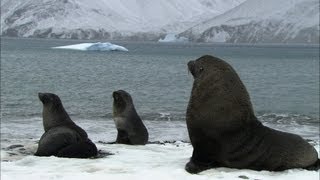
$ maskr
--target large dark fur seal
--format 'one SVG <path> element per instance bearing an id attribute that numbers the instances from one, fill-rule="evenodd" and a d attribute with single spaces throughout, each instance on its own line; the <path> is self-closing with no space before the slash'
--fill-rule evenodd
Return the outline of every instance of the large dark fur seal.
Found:
<path id="1" fill-rule="evenodd" d="M 45 132 L 40 139 L 38 148 L 35 154 L 37 156 L 52 156 L 75 158 L 88 158 L 97 155 L 97 149 L 95 145 L 88 137 L 86 132 L 72 121 L 63 106 L 60 99 L 57 95 L 49 93 L 38 93 L 39 98 L 43 104 L 43 125 Z"/>
<path id="2" fill-rule="evenodd" d="M 130 94 L 123 90 L 113 91 L 113 96 L 114 100 L 113 105 L 113 118 L 118 132 L 116 142 L 117 143 L 135 145 L 145 145 L 148 141 L 148 132 L 141 119 L 137 113 L 133 104 L 132 98 L 131 98 Z"/>
<path id="3" fill-rule="evenodd" d="M 185 169 L 190 173 L 197 173 L 210 168 L 217 167 L 230 167 L 230 168 L 278 171 L 293 168 L 311 168 L 319 165 L 317 150 L 306 141 L 297 135 L 279 131 L 269 128 L 263 125 L 257 119 L 254 114 L 251 102 L 247 91 L 239 77 L 233 68 L 223 60 L 212 56 L 206 55 L 188 63 L 188 67 L 194 78 L 193 86 L 190 99 L 187 110 L 186 118 L 189 136 L 193 147 L 193 153 L 189 163 L 187 163 Z"/>

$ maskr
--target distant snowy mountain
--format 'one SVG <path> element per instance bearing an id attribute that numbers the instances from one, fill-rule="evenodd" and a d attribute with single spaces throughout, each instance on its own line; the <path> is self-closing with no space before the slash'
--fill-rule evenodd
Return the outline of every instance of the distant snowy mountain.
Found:
<path id="1" fill-rule="evenodd" d="M 201 23 L 180 34 L 180 36 L 188 37 L 191 41 L 208 42 L 219 42 L 242 43 L 315 43 L 319 44 L 319 0 L 248 0 L 238 6 L 228 11 L 223 14 Z"/>
<path id="2" fill-rule="evenodd" d="M 221 14 L 245 1 L 245 0 L 160 0 L 153 1 L 147 0 L 48 0 L 1 0 L 1 35 L 6 36 L 37 37 L 69 38 L 78 39 L 115 39 L 138 40 L 156 40 L 168 33 L 179 33 L 198 23 Z"/>
<path id="3" fill-rule="evenodd" d="M 189 41 L 206 42 L 255 43 L 319 43 L 319 0 L 187 0 L 83 0 L 1 0 L 1 36 L 9 36 L 51 38 L 94 39 L 123 40 L 146 40 L 157 41 L 165 38 L 166 34 L 171 34 L 177 38 L 188 39 Z"/>

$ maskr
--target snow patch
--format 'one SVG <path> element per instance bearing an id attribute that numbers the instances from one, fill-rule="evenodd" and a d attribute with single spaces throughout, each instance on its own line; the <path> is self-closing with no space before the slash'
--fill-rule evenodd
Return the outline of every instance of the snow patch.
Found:
<path id="1" fill-rule="evenodd" d="M 141 39 L 150 34 L 157 37 L 151 40 L 158 40 L 161 34 L 169 32 L 179 33 L 185 30 L 199 22 L 206 20 L 221 14 L 245 1 L 246 0 L 188 0 L 188 3 L 184 0 L 164 0 L 160 1 L 140 0 L 129 1 L 121 0 L 114 1 L 106 0 L 94 0 L 90 1 L 84 0 L 31 0 L 1 0 L 1 34 L 6 36 L 39 37 L 81 39 L 99 39 L 126 38 Z M 112 37 L 114 33 L 120 36 Z"/>
<path id="2" fill-rule="evenodd" d="M 308 43 L 319 44 L 319 34 L 318 30 L 319 22 L 319 0 L 288 0 L 284 1 L 272 0 L 265 1 L 257 0 L 246 0 L 246 1 L 230 10 L 218 16 L 211 18 L 210 20 L 204 21 L 186 31 L 179 34 L 181 36 L 189 37 L 191 41 L 210 42 L 247 43 Z M 220 34 L 223 30 L 225 33 Z"/>

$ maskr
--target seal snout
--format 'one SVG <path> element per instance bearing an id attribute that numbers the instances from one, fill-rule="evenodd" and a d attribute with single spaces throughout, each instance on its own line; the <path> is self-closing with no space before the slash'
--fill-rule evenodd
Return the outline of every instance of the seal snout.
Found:
<path id="1" fill-rule="evenodd" d="M 43 97 L 44 95 L 44 93 L 40 93 L 40 91 L 38 94 L 39 98 Z"/>
<path id="2" fill-rule="evenodd" d="M 120 93 L 118 91 L 114 91 L 112 95 L 114 99 L 114 100 L 118 100 L 120 96 Z"/>
<path id="3" fill-rule="evenodd" d="M 115 101 L 117 101 L 121 100 L 124 95 L 125 95 L 125 91 L 121 90 L 116 90 L 118 91 L 114 91 L 112 95 Z"/>
<path id="4" fill-rule="evenodd" d="M 40 93 L 39 91 L 38 96 L 39 98 L 42 103 L 45 104 L 51 101 L 52 101 L 52 99 L 54 95 L 55 94 L 47 93 Z"/>
<path id="5" fill-rule="evenodd" d="M 126 91 L 122 90 L 116 90 L 118 91 L 114 91 L 113 94 L 113 98 L 119 98 L 123 96 L 124 96 L 124 97 L 128 95 L 128 93 Z"/>
<path id="6" fill-rule="evenodd" d="M 48 98 L 45 93 L 40 93 L 39 91 L 38 96 L 41 102 L 42 101 L 44 104 L 46 102 Z"/>
<path id="7" fill-rule="evenodd" d="M 195 74 L 195 61 L 189 61 L 187 65 L 188 65 L 188 68 L 192 75 L 194 76 Z"/>

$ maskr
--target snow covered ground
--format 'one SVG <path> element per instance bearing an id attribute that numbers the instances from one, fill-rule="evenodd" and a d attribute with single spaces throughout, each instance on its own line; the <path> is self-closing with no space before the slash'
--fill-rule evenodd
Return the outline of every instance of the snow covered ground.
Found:
<path id="1" fill-rule="evenodd" d="M 97 144 L 100 150 L 107 151 L 115 154 L 101 158 L 95 159 L 75 159 L 51 157 L 37 157 L 30 155 L 21 158 L 17 160 L 1 163 L 1 179 L 5 180 L 26 179 L 40 180 L 51 179 L 81 179 L 85 180 L 90 179 L 150 179 L 202 179 L 239 179 L 239 176 L 244 178 L 253 179 L 260 179 L 281 180 L 286 179 L 295 180 L 312 180 L 310 179 L 319 180 L 319 171 L 310 171 L 299 169 L 288 170 L 283 172 L 274 172 L 262 171 L 242 170 L 226 168 L 220 168 L 208 170 L 196 175 L 191 175 L 183 169 L 190 156 L 192 151 L 192 147 L 189 143 L 175 142 L 177 143 L 155 144 L 149 144 L 145 146 L 134 146 L 115 144 Z M 2 151 L 1 154 L 3 160 L 8 155 Z M 36 144 L 31 147 L 36 150 Z"/>
<path id="2" fill-rule="evenodd" d="M 100 179 L 125 180 L 129 179 L 178 180 L 195 180 L 218 179 L 238 179 L 281 180 L 285 179 L 296 180 L 319 180 L 319 171 L 310 171 L 299 169 L 295 169 L 278 172 L 244 170 L 225 168 L 217 168 L 208 170 L 196 175 L 189 174 L 183 168 L 188 161 L 192 152 L 192 147 L 190 143 L 186 142 L 187 138 L 186 124 L 182 121 L 145 121 L 150 133 L 150 141 L 155 141 L 165 139 L 171 141 L 176 138 L 180 140 L 170 143 L 148 144 L 144 146 L 135 146 L 116 144 L 107 144 L 115 139 L 116 131 L 112 121 L 98 121 L 93 124 L 91 120 L 83 120 L 78 124 L 85 128 L 89 134 L 89 136 L 96 144 L 102 155 L 98 158 L 94 159 L 75 159 L 51 157 L 37 157 L 32 155 L 36 150 L 38 140 L 43 131 L 40 127 L 42 119 L 36 118 L 35 119 L 12 122 L 5 123 L 2 127 L 1 152 L 1 180 L 31 179 L 33 180 L 60 179 L 77 180 Z M 312 133 L 317 130 L 304 126 L 299 125 L 302 135 Z M 319 140 L 314 136 L 312 143 L 319 151 Z M 113 155 L 103 156 L 103 153 L 112 153 Z M 295 131 L 295 127 L 286 127 L 290 130 Z M 23 145 L 16 147 L 11 145 Z"/>

